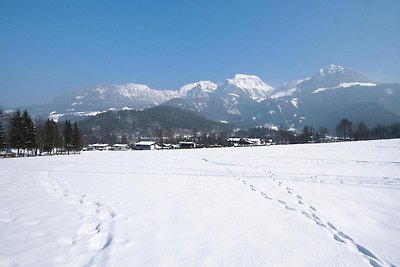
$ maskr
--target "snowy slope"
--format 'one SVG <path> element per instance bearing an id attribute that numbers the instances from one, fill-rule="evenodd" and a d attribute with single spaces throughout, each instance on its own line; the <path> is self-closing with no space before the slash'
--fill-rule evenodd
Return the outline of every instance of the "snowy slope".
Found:
<path id="1" fill-rule="evenodd" d="M 0 266 L 223 266 L 387 266 L 400 264 L 400 224 L 400 140 L 361 142 L 240 148 L 162 151 L 88 152 L 78 155 L 0 160 Z"/>
<path id="2" fill-rule="evenodd" d="M 290 127 L 300 129 L 306 125 L 312 125 L 315 129 L 323 126 L 334 130 L 339 121 L 344 118 L 348 118 L 356 124 L 361 121 L 367 123 L 368 127 L 374 127 L 378 124 L 391 124 L 400 121 L 400 109 L 399 100 L 400 84 L 393 84 L 377 83 L 358 73 L 334 64 L 321 69 L 311 77 L 305 79 L 292 81 L 277 88 L 271 95 L 271 100 L 268 99 L 264 102 L 276 102 L 281 107 L 285 120 L 289 122 Z M 273 112 L 278 113 L 278 109 L 273 109 Z"/>
<path id="3" fill-rule="evenodd" d="M 369 127 L 374 127 L 378 124 L 392 124 L 400 121 L 400 84 L 377 83 L 372 81 L 363 75 L 340 66 L 332 64 L 318 71 L 310 77 L 286 83 L 275 90 L 256 75 L 238 74 L 218 85 L 210 81 L 200 81 L 187 84 L 176 90 L 155 90 L 144 84 L 131 83 L 119 85 L 102 85 L 63 95 L 41 105 L 26 107 L 34 117 L 39 116 L 46 118 L 50 113 L 52 119 L 63 120 L 67 119 L 76 120 L 102 113 L 110 109 L 144 109 L 164 104 L 196 112 L 210 120 L 225 121 L 235 124 L 241 128 L 271 126 L 286 129 L 301 129 L 306 125 L 312 126 L 316 129 L 326 127 L 334 131 L 341 119 L 346 118 L 350 119 L 354 125 L 362 121 Z"/>
<path id="4" fill-rule="evenodd" d="M 233 79 L 227 79 L 226 83 L 225 83 L 218 88 L 216 92 L 218 96 L 232 96 L 249 98 L 255 100 L 263 99 L 269 96 L 272 92 L 273 88 L 264 82 L 257 76 L 254 75 L 236 74 Z"/>
<path id="5" fill-rule="evenodd" d="M 114 85 L 117 90 L 118 94 L 122 96 L 130 99 L 134 101 L 152 102 L 156 104 L 162 103 L 172 98 L 179 97 L 179 92 L 175 91 L 167 90 L 155 90 L 150 88 L 146 85 L 131 83 L 121 85 Z"/>
<path id="6" fill-rule="evenodd" d="M 180 97 L 185 98 L 191 99 L 196 98 L 203 98 L 207 97 L 212 93 L 214 92 L 217 87 L 218 86 L 214 83 L 210 81 L 199 81 L 199 82 L 187 84 L 183 86 L 179 89 L 179 93 Z"/>
<path id="7" fill-rule="evenodd" d="M 196 112 L 212 120 L 231 122 L 242 128 L 265 126 L 270 127 L 277 127 L 285 129 L 301 129 L 306 125 L 312 126 L 316 129 L 327 126 L 333 133 L 341 119 L 346 118 L 350 119 L 354 125 L 362 121 L 370 127 L 374 127 L 379 124 L 389 125 L 400 121 L 400 107 L 399 103 L 400 85 L 396 84 L 375 83 L 358 73 L 337 65 L 331 65 L 320 70 L 310 77 L 285 84 L 275 90 L 258 77 L 253 75 L 237 74 L 232 78 L 221 84 L 212 92 L 204 94 L 199 98 L 185 98 L 168 100 L 165 104 Z"/>
<path id="8" fill-rule="evenodd" d="M 140 109 L 152 107 L 173 98 L 180 97 L 179 91 L 169 90 L 158 90 L 152 89 L 146 85 L 133 83 L 118 85 L 103 85 L 92 88 L 88 88 L 73 92 L 60 96 L 40 105 L 31 106 L 28 109 L 32 114 L 41 116 L 50 114 L 54 118 L 60 117 L 63 119 L 68 118 L 68 116 L 81 117 L 93 116 L 111 109 L 118 109 L 129 108 Z"/>
<path id="9" fill-rule="evenodd" d="M 178 99 L 172 99 L 163 104 L 181 108 L 187 110 L 197 112 L 209 119 L 219 121 L 228 121 L 236 124 L 242 127 L 252 127 L 256 125 L 253 118 L 257 118 L 260 110 L 263 110 L 263 105 L 259 103 L 268 98 L 272 92 L 273 88 L 260 79 L 259 77 L 254 75 L 236 74 L 232 79 L 228 79 L 223 83 L 218 85 L 211 83 L 211 86 L 204 84 L 209 82 L 203 82 L 190 84 L 182 87 L 180 91 L 182 96 L 185 96 L 185 91 L 188 91 L 185 97 Z"/>
<path id="10" fill-rule="evenodd" d="M 362 85 L 371 86 L 375 85 L 366 77 L 358 73 L 351 70 L 346 69 L 342 66 L 331 64 L 330 66 L 321 69 L 311 77 L 305 79 L 292 81 L 293 82 L 286 83 L 276 89 L 273 94 L 271 98 L 278 98 L 287 96 L 302 97 L 306 95 L 314 92 L 320 88 L 329 88 L 333 89 L 340 88 L 347 88 L 353 86 L 358 86 Z"/>

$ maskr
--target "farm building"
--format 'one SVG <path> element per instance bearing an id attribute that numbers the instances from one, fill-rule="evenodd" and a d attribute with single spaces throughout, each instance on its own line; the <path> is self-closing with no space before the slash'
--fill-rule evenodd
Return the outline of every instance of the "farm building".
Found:
<path id="1" fill-rule="evenodd" d="M 95 150 L 102 151 L 107 150 L 111 147 L 110 146 L 109 144 L 95 143 L 97 144 L 89 144 L 88 146 L 88 150 Z"/>
<path id="2" fill-rule="evenodd" d="M 128 145 L 126 144 L 114 144 L 110 150 L 119 151 L 127 151 L 128 149 Z"/>
<path id="3" fill-rule="evenodd" d="M 195 148 L 196 146 L 197 145 L 193 142 L 190 142 L 187 141 L 183 142 L 179 142 L 179 147 L 180 149 L 184 149 Z"/>
<path id="4" fill-rule="evenodd" d="M 263 139 L 259 138 L 244 138 L 232 137 L 227 139 L 228 146 L 232 146 L 236 147 L 241 146 L 261 146 L 266 145 L 265 141 Z"/>
<path id="5" fill-rule="evenodd" d="M 154 150 L 156 147 L 156 143 L 153 141 L 141 141 L 135 144 L 135 149 L 138 150 Z"/>

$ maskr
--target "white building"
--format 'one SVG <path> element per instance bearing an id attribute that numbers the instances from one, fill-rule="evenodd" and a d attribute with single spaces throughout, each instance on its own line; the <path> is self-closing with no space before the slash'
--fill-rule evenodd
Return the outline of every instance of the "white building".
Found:
<path id="1" fill-rule="evenodd" d="M 228 141 L 228 146 L 262 146 L 266 145 L 265 141 L 263 139 L 259 138 L 246 138 L 230 137 L 232 138 L 228 138 L 227 143 Z"/>
<path id="2" fill-rule="evenodd" d="M 126 144 L 114 144 L 113 147 L 112 147 L 114 151 L 127 151 L 128 149 L 128 145 Z"/>
<path id="3" fill-rule="evenodd" d="M 135 144 L 135 149 L 140 150 L 154 150 L 156 147 L 156 143 L 153 141 L 141 141 Z"/>
<path id="4" fill-rule="evenodd" d="M 95 150 L 102 151 L 107 150 L 111 147 L 110 146 L 109 144 L 95 143 L 97 144 L 92 144 L 88 145 L 88 150 Z"/>
<path id="5" fill-rule="evenodd" d="M 239 146 L 239 143 L 241 139 L 240 137 L 231 137 L 227 139 L 228 145 L 229 146 Z"/>
<path id="6" fill-rule="evenodd" d="M 246 138 L 246 140 L 249 144 L 250 142 L 250 145 L 257 146 L 261 146 L 265 145 L 265 141 L 263 139 L 257 138 Z"/>

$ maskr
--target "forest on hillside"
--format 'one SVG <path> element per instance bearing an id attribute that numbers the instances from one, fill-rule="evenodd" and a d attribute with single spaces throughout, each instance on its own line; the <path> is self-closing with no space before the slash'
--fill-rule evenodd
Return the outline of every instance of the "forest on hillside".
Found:
<path id="1" fill-rule="evenodd" d="M 345 118 L 338 122 L 335 133 L 324 127 L 316 128 L 306 125 L 302 130 L 278 129 L 266 127 L 260 127 L 245 129 L 237 129 L 235 125 L 207 120 L 199 115 L 173 107 L 165 106 L 160 106 L 144 110 L 131 110 L 109 111 L 78 122 L 67 120 L 63 122 L 56 122 L 50 119 L 45 121 L 38 119 L 32 119 L 27 110 L 6 115 L 0 112 L 0 150 L 16 149 L 18 154 L 36 155 L 45 153 L 52 154 L 68 153 L 81 150 L 83 146 L 94 143 L 123 144 L 133 144 L 142 140 L 153 140 L 160 144 L 168 143 L 173 144 L 182 141 L 191 141 L 203 147 L 216 146 L 226 146 L 228 137 L 257 138 L 267 140 L 271 143 L 280 144 L 314 143 L 344 141 L 400 138 L 400 122 L 389 125 L 380 125 L 370 128 L 363 122 L 353 122 Z"/>

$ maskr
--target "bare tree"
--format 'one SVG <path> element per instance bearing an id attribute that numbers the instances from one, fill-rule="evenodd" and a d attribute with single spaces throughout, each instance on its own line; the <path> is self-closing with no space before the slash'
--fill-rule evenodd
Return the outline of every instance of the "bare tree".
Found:
<path id="1" fill-rule="evenodd" d="M 341 120 L 336 129 L 337 133 L 337 135 L 343 139 L 351 138 L 352 136 L 352 122 L 345 118 Z"/>
<path id="2" fill-rule="evenodd" d="M 354 135 L 355 140 L 364 140 L 368 139 L 369 134 L 369 130 L 365 123 L 363 122 L 359 122 L 357 125 Z"/>

